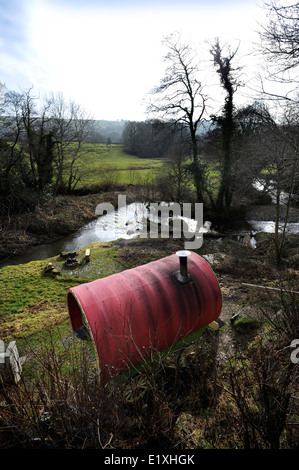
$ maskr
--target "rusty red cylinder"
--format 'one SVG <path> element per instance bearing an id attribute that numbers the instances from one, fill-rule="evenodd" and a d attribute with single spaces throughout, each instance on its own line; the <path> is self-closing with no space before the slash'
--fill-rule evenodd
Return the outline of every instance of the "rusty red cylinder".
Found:
<path id="1" fill-rule="evenodd" d="M 71 288 L 68 293 L 67 302 L 72 327 L 74 331 L 85 325 L 88 329 L 97 358 L 101 379 L 105 381 L 117 371 L 125 371 L 141 363 L 148 358 L 151 352 L 163 351 L 173 345 L 179 340 L 185 338 L 218 318 L 222 305 L 221 291 L 217 280 L 209 264 L 196 253 L 191 252 L 184 266 L 183 277 L 181 274 L 179 257 L 174 254 L 153 262 Z M 187 269 L 188 278 L 184 277 Z"/>

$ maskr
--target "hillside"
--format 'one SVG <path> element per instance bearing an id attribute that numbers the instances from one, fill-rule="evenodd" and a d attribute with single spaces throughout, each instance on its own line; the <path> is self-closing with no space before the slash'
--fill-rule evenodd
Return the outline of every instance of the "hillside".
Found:
<path id="1" fill-rule="evenodd" d="M 124 127 L 127 121 L 125 120 L 114 121 L 104 120 L 94 120 L 94 129 L 92 135 L 89 139 L 91 142 L 108 143 L 106 142 L 118 144 L 123 142 L 123 137 L 122 135 Z M 204 120 L 199 127 L 198 132 L 199 136 L 203 135 L 209 130 L 211 126 L 210 122 Z"/>
<path id="2" fill-rule="evenodd" d="M 102 120 L 94 120 L 94 129 L 90 141 L 95 142 L 108 143 L 106 142 L 113 143 L 122 143 L 122 135 L 124 126 L 126 122 L 125 120 L 116 121 Z"/>

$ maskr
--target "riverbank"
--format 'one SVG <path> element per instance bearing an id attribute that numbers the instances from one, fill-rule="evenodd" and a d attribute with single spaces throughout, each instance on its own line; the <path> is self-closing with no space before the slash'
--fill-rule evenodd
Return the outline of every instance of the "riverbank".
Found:
<path id="1" fill-rule="evenodd" d="M 80 196 L 58 196 L 50 199 L 42 205 L 37 206 L 34 211 L 15 215 L 7 219 L 0 220 L 0 262 L 10 256 L 19 254 L 31 248 L 41 244 L 49 243 L 66 235 L 74 233 L 89 222 L 97 218 L 95 211 L 97 205 L 103 202 L 110 202 L 117 208 L 117 198 L 118 192 L 115 191 L 111 192 L 105 192 Z M 127 202 L 132 202 L 134 197 L 131 191 L 127 191 Z"/>
<path id="2" fill-rule="evenodd" d="M 126 204 L 133 202 L 140 201 L 140 191 L 133 186 L 129 186 L 125 192 L 115 191 L 93 194 L 70 196 L 58 196 L 37 207 L 34 211 L 16 215 L 7 220 L 0 220 L 0 267 L 9 258 L 23 253 L 37 246 L 50 243 L 75 233 L 97 218 L 95 211 L 96 206 L 103 202 L 110 202 L 116 209 L 118 205 L 118 194 L 126 194 Z M 242 216 L 236 220 L 232 220 L 227 232 L 231 233 L 240 231 L 242 225 L 246 225 L 246 221 L 275 221 L 275 204 L 266 205 L 251 205 L 242 211 Z M 291 207 L 288 222 L 298 224 L 299 218 L 299 207 Z M 295 255 L 292 240 L 291 256 Z M 250 231 L 250 224 L 243 232 Z M 259 235 L 259 242 L 263 239 Z M 265 240 L 262 244 L 266 245 Z M 281 213 L 283 214 L 283 207 Z"/>
<path id="3" fill-rule="evenodd" d="M 274 221 L 276 217 L 276 204 L 267 204 L 265 205 L 253 205 L 249 207 L 246 211 L 246 217 L 248 220 L 269 221 Z M 299 223 L 299 207 L 290 207 L 288 217 L 288 223 Z M 281 204 L 280 211 L 280 215 L 282 221 L 286 214 L 286 207 Z"/>

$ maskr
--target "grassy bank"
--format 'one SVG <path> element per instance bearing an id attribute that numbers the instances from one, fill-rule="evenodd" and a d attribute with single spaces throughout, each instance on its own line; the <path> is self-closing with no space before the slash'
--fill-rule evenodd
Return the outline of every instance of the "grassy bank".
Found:
<path id="1" fill-rule="evenodd" d="M 14 266 L 6 266 L 0 269 L 0 281 L 2 288 L 0 299 L 0 339 L 7 341 L 15 340 L 22 341 L 39 335 L 50 327 L 66 321 L 66 326 L 70 326 L 66 305 L 66 298 L 67 292 L 70 287 L 104 277 L 122 270 L 146 263 L 162 257 L 166 254 L 171 254 L 182 247 L 181 241 L 168 243 L 158 239 L 149 244 L 147 240 L 133 241 L 129 242 L 94 242 L 87 246 L 91 251 L 90 263 L 84 260 L 86 247 L 77 251 L 79 264 L 74 268 L 70 268 L 65 265 L 65 259 L 59 254 L 54 257 L 45 260 L 35 261 Z M 52 263 L 55 267 L 55 274 L 46 270 L 48 263 Z"/>
<path id="2" fill-rule="evenodd" d="M 107 276 L 121 269 L 120 263 L 114 259 L 115 249 L 110 244 L 95 243 L 90 246 L 92 255 L 90 263 L 85 263 L 84 258 L 85 249 L 78 250 L 78 256 L 82 263 L 75 269 L 65 268 L 65 260 L 60 255 L 41 261 L 34 261 L 21 265 L 4 267 L 0 271 L 0 280 L 2 287 L 0 302 L 0 328 L 2 340 L 23 340 L 48 330 L 50 326 L 68 320 L 68 315 L 66 307 L 66 295 L 68 288 L 81 283 L 88 282 L 94 279 Z M 58 272 L 54 274 L 46 271 L 46 267 L 50 262 L 55 265 Z"/>
<path id="3" fill-rule="evenodd" d="M 78 187 L 85 185 L 96 185 L 105 182 L 114 182 L 120 184 L 140 184 L 152 175 L 162 164 L 162 160 L 144 158 L 140 158 L 123 152 L 121 145 L 117 144 L 105 145 L 107 144 L 89 144 L 83 144 L 83 146 L 80 170 L 82 173 L 82 180 Z"/>

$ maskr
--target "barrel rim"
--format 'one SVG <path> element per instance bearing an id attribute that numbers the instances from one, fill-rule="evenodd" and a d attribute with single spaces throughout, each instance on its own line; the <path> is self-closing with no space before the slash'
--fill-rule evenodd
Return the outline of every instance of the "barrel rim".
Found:
<path id="1" fill-rule="evenodd" d="M 75 293 L 74 291 L 73 293 L 73 288 L 69 288 L 67 294 L 67 299 L 70 294 L 73 296 L 76 301 L 81 313 L 81 316 L 83 316 L 82 324 L 83 324 L 87 327 L 91 341 L 92 341 L 93 350 L 94 350 L 97 362 L 97 366 L 99 373 L 99 379 L 101 376 L 101 369 L 99 356 L 97 347 L 93 333 L 88 321 L 85 313 L 80 301 Z M 71 314 L 69 308 L 68 310 L 70 318 L 71 320 Z M 67 304 L 68 306 L 68 302 L 67 300 Z"/>

